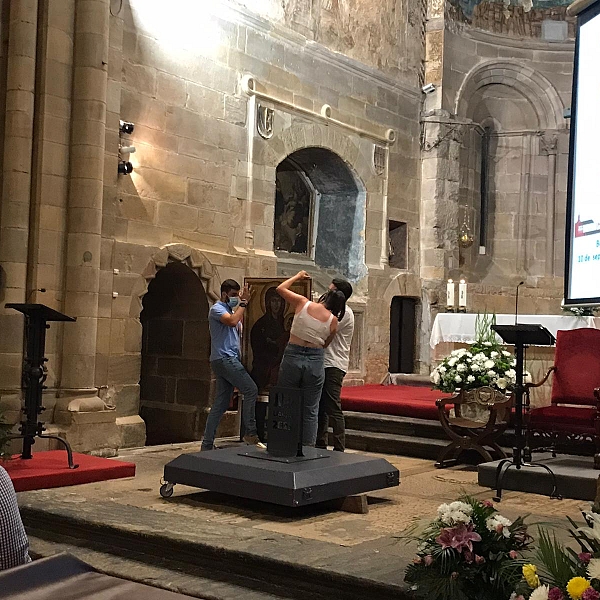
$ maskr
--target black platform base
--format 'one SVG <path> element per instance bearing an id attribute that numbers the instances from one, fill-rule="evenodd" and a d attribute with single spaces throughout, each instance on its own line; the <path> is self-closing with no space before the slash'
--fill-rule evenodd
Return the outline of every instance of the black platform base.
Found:
<path id="1" fill-rule="evenodd" d="M 534 461 L 549 466 L 556 476 L 557 484 L 557 493 L 564 498 L 590 501 L 594 501 L 596 497 L 600 470 L 593 469 L 593 458 L 576 456 L 558 456 L 554 458 L 549 454 L 534 454 Z M 551 476 L 545 470 L 538 467 L 530 467 L 524 466 L 520 469 L 512 467 L 505 473 L 502 489 L 548 495 L 552 492 Z M 478 482 L 480 486 L 494 488 L 496 484 L 496 470 L 499 460 L 478 465 Z"/>
<path id="2" fill-rule="evenodd" d="M 182 484 L 231 495 L 292 507 L 303 506 L 399 485 L 399 471 L 386 460 L 352 453 L 335 452 L 304 447 L 305 458 L 289 458 L 273 457 L 265 451 L 246 446 L 229 448 L 181 455 L 163 467 L 165 484 L 161 488 L 161 496 L 168 497 L 172 494 L 174 484 Z"/>

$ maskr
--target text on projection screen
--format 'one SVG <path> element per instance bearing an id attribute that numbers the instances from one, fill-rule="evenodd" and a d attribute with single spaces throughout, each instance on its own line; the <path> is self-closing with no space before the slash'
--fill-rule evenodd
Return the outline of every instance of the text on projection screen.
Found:
<path id="1" fill-rule="evenodd" d="M 600 133 L 600 13 L 580 27 L 575 136 L 575 143 L 573 161 L 574 176 L 572 202 L 571 242 L 569 300 L 600 297 L 600 161 L 598 147 Z"/>

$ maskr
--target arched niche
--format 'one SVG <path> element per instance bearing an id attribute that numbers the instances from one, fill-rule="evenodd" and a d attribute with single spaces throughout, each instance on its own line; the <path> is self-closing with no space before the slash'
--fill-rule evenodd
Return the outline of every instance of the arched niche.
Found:
<path id="1" fill-rule="evenodd" d="M 170 441 L 199 439 L 203 430 L 209 403 L 210 367 L 208 363 L 208 351 L 210 343 L 208 335 L 208 306 L 219 299 L 220 280 L 217 270 L 202 252 L 183 244 L 167 244 L 152 256 L 133 290 L 129 315 L 126 325 L 127 339 L 125 352 L 142 355 L 142 367 L 137 379 L 130 382 L 137 385 L 152 366 L 146 359 L 149 340 L 146 336 L 142 322 L 149 316 L 159 320 L 177 316 L 191 323 L 186 334 L 184 325 L 181 354 L 177 354 L 174 344 L 163 353 L 157 353 L 179 362 L 179 372 L 183 373 L 179 390 L 179 401 L 171 403 L 170 410 L 165 411 L 166 399 L 172 393 L 177 400 L 177 387 L 166 389 L 163 398 L 156 396 L 145 398 L 143 389 L 140 400 L 144 405 L 141 415 L 147 422 L 149 443 L 162 443 L 170 436 Z M 177 314 L 161 313 L 159 299 L 163 296 L 170 298 L 170 303 Z M 164 281 L 179 279 L 180 284 L 171 297 L 169 290 L 160 291 L 164 286 Z M 171 423 L 162 433 L 157 429 L 162 414 L 169 411 Z M 190 377 L 188 382 L 184 382 L 186 369 L 194 375 L 194 361 L 200 361 L 198 377 Z M 162 390 L 163 383 L 159 383 L 158 391 Z M 167 328 L 176 326 L 162 324 Z M 161 373 L 166 373 L 164 364 Z M 182 390 L 187 385 L 188 393 Z M 155 414 L 151 417 L 151 407 Z"/>
<path id="2" fill-rule="evenodd" d="M 291 254 L 299 255 L 314 261 L 316 265 L 324 269 L 332 269 L 355 282 L 366 274 L 365 256 L 365 245 L 366 193 L 362 184 L 345 161 L 333 151 L 320 147 L 306 147 L 292 153 L 277 165 L 274 222 L 274 250 L 282 255 Z"/>

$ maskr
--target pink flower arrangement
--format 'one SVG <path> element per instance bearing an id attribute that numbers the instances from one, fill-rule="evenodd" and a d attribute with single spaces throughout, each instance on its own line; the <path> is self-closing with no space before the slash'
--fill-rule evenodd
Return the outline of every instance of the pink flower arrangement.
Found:
<path id="1" fill-rule="evenodd" d="M 518 579 L 521 572 L 520 553 L 528 549 L 531 539 L 522 518 L 511 521 L 499 514 L 491 502 L 465 497 L 458 501 L 442 505 L 438 508 L 437 517 L 420 536 L 410 538 L 419 543 L 418 557 L 406 570 L 405 579 L 417 597 L 433 600 L 479 599 L 492 600 L 507 600 L 513 591 L 511 582 Z"/>
<path id="2" fill-rule="evenodd" d="M 473 552 L 473 546 L 472 542 L 478 542 L 482 539 L 480 535 L 473 531 L 473 524 L 467 525 L 461 523 L 461 524 L 453 528 L 448 528 L 442 529 L 441 535 L 435 540 L 444 548 L 453 548 L 459 552 L 460 552 L 464 549 Z"/>

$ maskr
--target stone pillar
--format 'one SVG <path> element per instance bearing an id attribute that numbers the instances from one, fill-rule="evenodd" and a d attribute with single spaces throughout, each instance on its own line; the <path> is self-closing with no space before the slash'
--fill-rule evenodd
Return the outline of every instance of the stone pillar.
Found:
<path id="1" fill-rule="evenodd" d="M 5 303 L 27 301 L 27 278 L 33 134 L 38 0 L 14 0 L 10 4 L 7 67 L 5 129 L 0 228 L 0 399 L 4 396 L 12 397 L 12 404 L 19 401 L 23 340 L 23 319 L 21 314 L 4 308 Z"/>
<path id="2" fill-rule="evenodd" d="M 428 337 L 430 332 L 426 324 L 432 324 L 439 307 L 445 306 L 445 282 L 449 276 L 457 280 L 461 276 L 458 244 L 459 230 L 460 147 L 464 130 L 468 124 L 457 119 L 445 111 L 437 109 L 424 116 L 422 120 L 423 132 L 422 142 L 423 146 L 422 161 L 420 232 L 421 236 L 421 246 L 420 274 L 422 281 L 422 331 L 420 360 L 424 364 L 430 364 Z"/>
<path id="3" fill-rule="evenodd" d="M 540 141 L 542 153 L 548 155 L 548 175 L 547 192 L 546 215 L 546 240 L 545 263 L 545 277 L 554 277 L 555 232 L 556 189 L 557 155 L 558 138 L 555 134 L 540 137 Z"/>
<path id="4" fill-rule="evenodd" d="M 100 269 L 102 210 L 107 99 L 107 73 L 109 34 L 109 0 L 75 0 L 75 40 L 72 101 L 70 177 L 69 184 L 65 296 L 64 313 L 77 317 L 77 321 L 64 328 L 63 355 L 61 381 L 61 396 L 55 407 L 55 423 L 68 427 L 67 437 L 77 450 L 104 449 L 105 453 L 119 445 L 114 410 L 106 410 L 95 386 L 95 371 Z"/>

